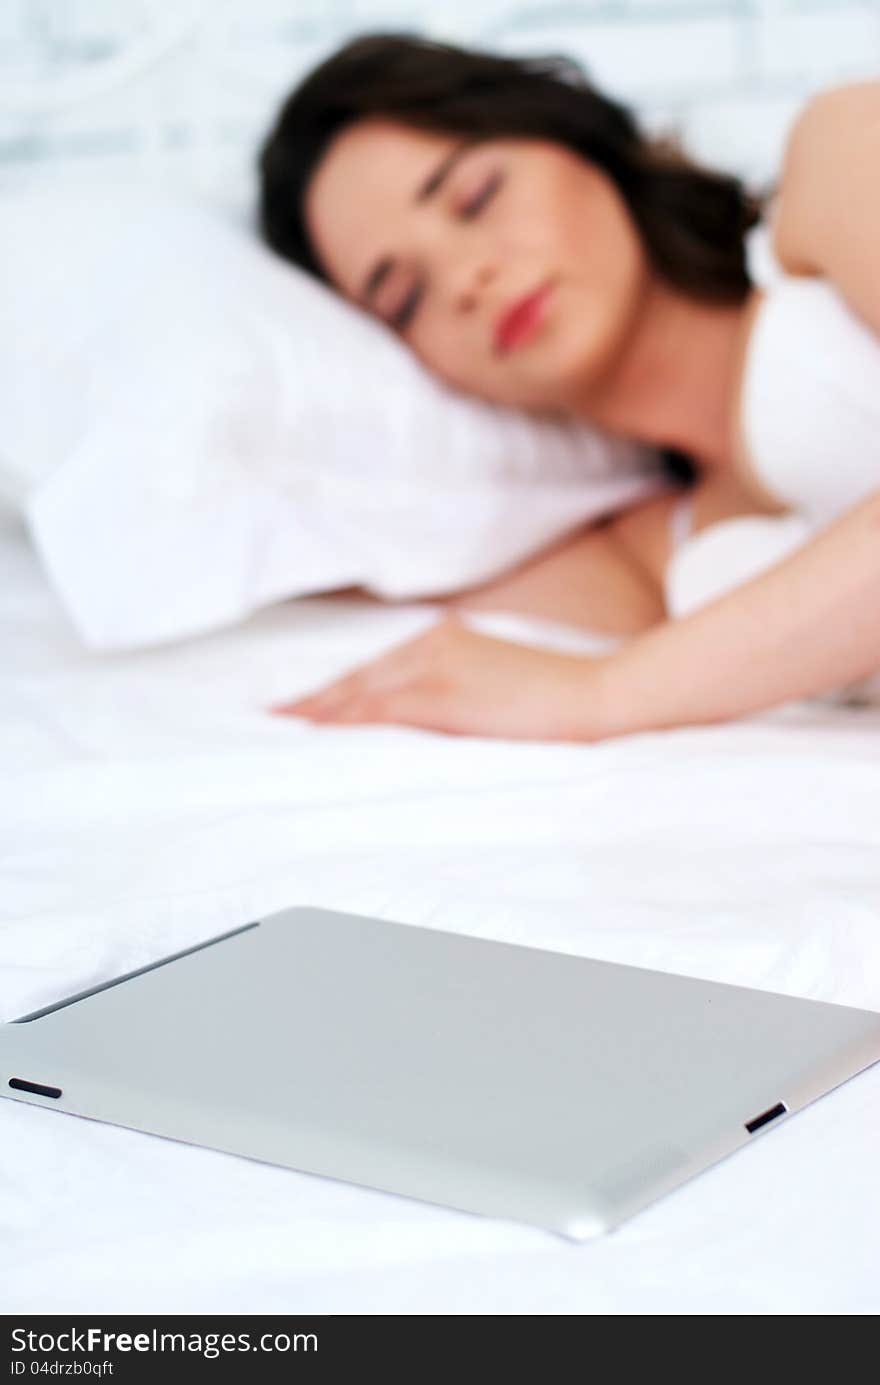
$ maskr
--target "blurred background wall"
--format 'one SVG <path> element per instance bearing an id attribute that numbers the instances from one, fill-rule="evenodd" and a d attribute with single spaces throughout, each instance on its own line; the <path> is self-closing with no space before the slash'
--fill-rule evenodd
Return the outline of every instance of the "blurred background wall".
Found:
<path id="1" fill-rule="evenodd" d="M 253 192 L 253 151 L 279 100 L 303 72 L 353 34 L 373 29 L 404 30 L 508 53 L 566 52 L 583 60 L 596 84 L 633 104 L 650 128 L 676 128 L 696 154 L 758 181 L 773 178 L 789 122 L 811 92 L 847 79 L 880 75 L 880 0 L 527 0 L 194 0 L 2 0 L 0 7 L 0 191 L 37 179 L 70 179 L 79 187 L 86 176 L 181 185 L 244 204 Z"/>

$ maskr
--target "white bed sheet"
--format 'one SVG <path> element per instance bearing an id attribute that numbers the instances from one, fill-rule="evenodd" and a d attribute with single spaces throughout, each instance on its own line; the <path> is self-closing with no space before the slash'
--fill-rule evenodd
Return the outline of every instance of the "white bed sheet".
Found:
<path id="1" fill-rule="evenodd" d="M 637 736 L 592 747 L 463 739 L 400 728 L 319 727 L 266 715 L 266 704 L 310 688 L 435 620 L 431 606 L 386 607 L 339 597 L 282 603 L 233 631 L 138 655 L 95 656 L 81 650 L 16 524 L 6 520 L 0 533 L 0 766 L 0 1020 L 14 1017 L 259 916 L 295 904 L 309 903 L 880 1010 L 880 712 L 797 705 L 733 726 Z M 0 1104 L 0 1311 L 263 1313 L 852 1313 L 878 1310 L 880 1064 L 602 1239 L 578 1246 L 531 1228 L 480 1218 L 2 1100 Z M 474 623 L 536 640 L 566 635 L 542 624 L 482 618 Z"/>

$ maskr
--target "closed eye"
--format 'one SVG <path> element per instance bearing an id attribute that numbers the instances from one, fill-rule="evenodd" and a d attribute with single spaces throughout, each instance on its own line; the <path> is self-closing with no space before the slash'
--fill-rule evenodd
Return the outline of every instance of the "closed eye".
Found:
<path id="1" fill-rule="evenodd" d="M 483 207 L 491 198 L 502 181 L 502 176 L 499 171 L 490 177 L 476 196 L 461 209 L 461 216 L 466 219 L 476 216 Z"/>
<path id="2" fill-rule="evenodd" d="M 475 197 L 461 208 L 459 214 L 465 221 L 475 217 L 491 199 L 503 180 L 502 172 L 496 172 L 489 177 Z M 407 295 L 397 312 L 389 319 L 390 323 L 396 330 L 401 331 L 409 325 L 424 291 L 424 279 L 417 282 Z"/>
<path id="3" fill-rule="evenodd" d="M 419 280 L 407 295 L 398 311 L 391 317 L 390 324 L 397 330 L 401 330 L 408 325 L 412 318 L 415 310 L 423 291 L 423 281 Z"/>

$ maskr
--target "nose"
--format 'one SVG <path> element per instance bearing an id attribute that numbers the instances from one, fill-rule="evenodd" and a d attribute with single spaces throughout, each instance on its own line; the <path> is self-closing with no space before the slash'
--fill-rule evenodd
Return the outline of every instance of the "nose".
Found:
<path id="1" fill-rule="evenodd" d="M 464 272 L 459 282 L 453 288 L 453 302 L 458 311 L 471 312 L 479 301 L 481 294 L 494 279 L 497 271 L 494 265 L 484 262 L 474 266 L 469 266 Z"/>

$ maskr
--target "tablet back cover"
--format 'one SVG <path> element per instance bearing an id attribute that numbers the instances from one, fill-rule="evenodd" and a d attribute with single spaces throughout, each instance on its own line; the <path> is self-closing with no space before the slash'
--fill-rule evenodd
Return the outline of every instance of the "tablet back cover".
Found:
<path id="1" fill-rule="evenodd" d="M 880 1057 L 880 1016 L 864 1011 L 320 909 L 292 908 L 0 1029 L 0 1087 L 5 1097 L 478 1213 L 522 1220 L 580 1239 L 607 1229 L 754 1137 L 768 1111 L 777 1121 Z"/>

